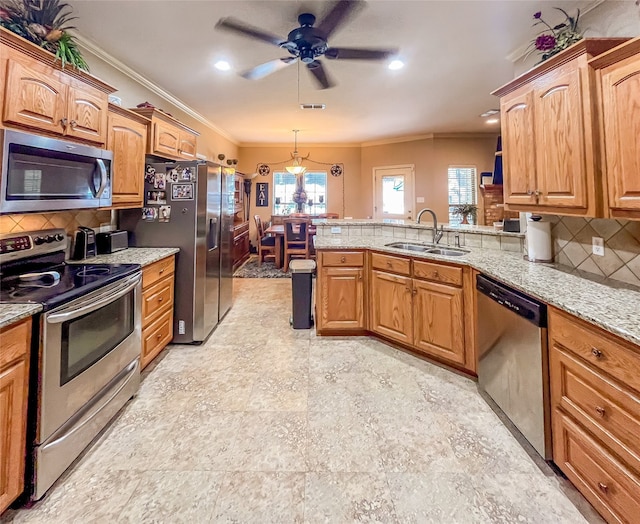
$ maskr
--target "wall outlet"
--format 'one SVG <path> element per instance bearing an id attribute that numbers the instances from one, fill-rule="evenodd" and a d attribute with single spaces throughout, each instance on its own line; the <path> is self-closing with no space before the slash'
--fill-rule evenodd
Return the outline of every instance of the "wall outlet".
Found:
<path id="1" fill-rule="evenodd" d="M 333 226 L 332 228 L 331 226 L 331 233 L 334 234 L 340 234 L 341 232 L 341 227 L 337 226 Z"/>
<path id="2" fill-rule="evenodd" d="M 603 238 L 599 237 L 592 237 L 592 252 L 594 255 L 603 256 L 605 255 L 604 240 Z"/>
<path id="3" fill-rule="evenodd" d="M 416 200 L 417 203 L 423 203 L 425 202 L 425 198 L 423 197 L 417 197 Z"/>

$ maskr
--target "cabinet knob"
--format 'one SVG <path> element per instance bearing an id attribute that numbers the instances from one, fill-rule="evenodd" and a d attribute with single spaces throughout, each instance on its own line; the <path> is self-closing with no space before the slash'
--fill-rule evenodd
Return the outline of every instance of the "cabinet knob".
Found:
<path id="1" fill-rule="evenodd" d="M 158 340 L 162 338 L 162 334 L 158 333 L 160 334 L 157 334 L 157 338 Z"/>
<path id="2" fill-rule="evenodd" d="M 60 125 L 64 128 L 62 129 L 66 129 L 68 121 L 67 118 L 63 118 L 60 121 Z"/>
<path id="3" fill-rule="evenodd" d="M 363 279 L 362 273 L 359 273 L 358 276 L 358 280 L 360 281 L 364 280 Z"/>
<path id="4" fill-rule="evenodd" d="M 434 271 L 433 276 L 435 278 L 439 278 L 439 273 L 436 269 L 436 271 Z"/>
<path id="5" fill-rule="evenodd" d="M 392 263 L 391 261 L 387 261 L 386 263 L 388 268 L 389 267 L 391 268 L 393 264 Z"/>
<path id="6" fill-rule="evenodd" d="M 605 415 L 605 408 L 604 408 L 600 406 L 596 406 L 595 409 L 595 410 L 600 417 L 604 417 Z"/>
<path id="7" fill-rule="evenodd" d="M 592 347 L 591 352 L 594 357 L 598 359 L 600 359 L 603 355 L 602 351 L 595 347 Z"/>
<path id="8" fill-rule="evenodd" d="M 69 124 L 71 128 L 71 129 L 75 129 L 77 126 L 77 122 L 75 120 L 71 120 Z"/>
<path id="9" fill-rule="evenodd" d="M 159 303 L 163 302 L 163 297 L 159 297 L 158 300 L 158 302 L 161 302 Z"/>
<path id="10" fill-rule="evenodd" d="M 415 295 L 413 296 L 417 295 L 418 290 L 415 287 L 412 291 L 412 295 Z"/>
<path id="11" fill-rule="evenodd" d="M 608 486 L 605 484 L 601 482 L 598 482 L 598 487 L 603 493 L 607 493 L 608 491 Z"/>
<path id="12" fill-rule="evenodd" d="M 531 196 L 533 193 L 533 191 L 529 189 L 528 191 L 527 189 L 527 195 Z"/>
<path id="13" fill-rule="evenodd" d="M 159 274 L 162 275 L 164 272 L 164 268 L 159 270 Z"/>
<path id="14" fill-rule="evenodd" d="M 345 263 L 346 261 L 346 257 L 342 256 L 340 260 L 342 262 L 340 263 Z"/>

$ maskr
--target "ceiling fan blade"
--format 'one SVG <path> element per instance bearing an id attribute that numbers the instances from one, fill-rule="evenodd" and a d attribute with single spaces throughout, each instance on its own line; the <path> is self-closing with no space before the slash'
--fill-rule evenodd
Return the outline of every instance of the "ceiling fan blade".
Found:
<path id="1" fill-rule="evenodd" d="M 330 88 L 336 85 L 328 76 L 321 62 L 316 60 L 306 65 L 309 70 L 317 82 L 320 89 L 325 89 Z"/>
<path id="2" fill-rule="evenodd" d="M 397 54 L 398 50 L 396 49 L 375 49 L 353 48 L 339 48 L 333 47 L 326 50 L 325 55 L 327 59 L 348 59 L 371 60 L 382 60 L 387 59 Z"/>
<path id="3" fill-rule="evenodd" d="M 364 2 L 360 0 L 338 0 L 333 7 L 320 23 L 315 26 L 317 31 L 323 35 L 326 40 L 335 31 L 360 9 L 364 6 Z"/>
<path id="4" fill-rule="evenodd" d="M 231 17 L 227 17 L 219 20 L 215 27 L 233 32 L 274 45 L 279 46 L 285 41 L 278 36 L 235 19 Z"/>
<path id="5" fill-rule="evenodd" d="M 240 73 L 240 76 L 247 79 L 254 80 L 263 78 L 286 67 L 298 59 L 295 57 L 286 57 L 267 62 L 259 65 L 249 70 Z"/>

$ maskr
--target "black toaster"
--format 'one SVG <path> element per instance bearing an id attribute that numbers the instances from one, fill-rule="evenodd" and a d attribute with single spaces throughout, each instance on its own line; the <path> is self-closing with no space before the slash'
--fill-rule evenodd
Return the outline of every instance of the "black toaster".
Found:
<path id="1" fill-rule="evenodd" d="M 114 231 L 99 233 L 96 236 L 96 245 L 98 254 L 110 254 L 128 248 L 128 232 L 123 230 L 116 230 Z"/>

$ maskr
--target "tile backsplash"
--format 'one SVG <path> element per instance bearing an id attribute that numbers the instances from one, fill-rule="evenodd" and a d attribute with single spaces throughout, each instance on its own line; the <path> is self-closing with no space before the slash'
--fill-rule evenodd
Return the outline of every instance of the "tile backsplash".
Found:
<path id="1" fill-rule="evenodd" d="M 558 217 L 551 217 L 554 261 L 559 264 L 570 268 L 574 268 L 603 277 L 619 280 L 633 285 L 640 286 L 640 222 L 636 221 L 605 219 L 587 219 L 576 217 Z M 604 239 L 605 256 L 592 255 L 592 237 L 600 237 Z"/>
<path id="2" fill-rule="evenodd" d="M 36 230 L 55 228 L 64 228 L 71 237 L 79 225 L 88 227 L 97 228 L 102 224 L 110 223 L 111 217 L 111 212 L 103 210 L 82 210 L 78 211 L 64 211 L 48 213 L 18 214 L 0 215 L 0 234 Z"/>

